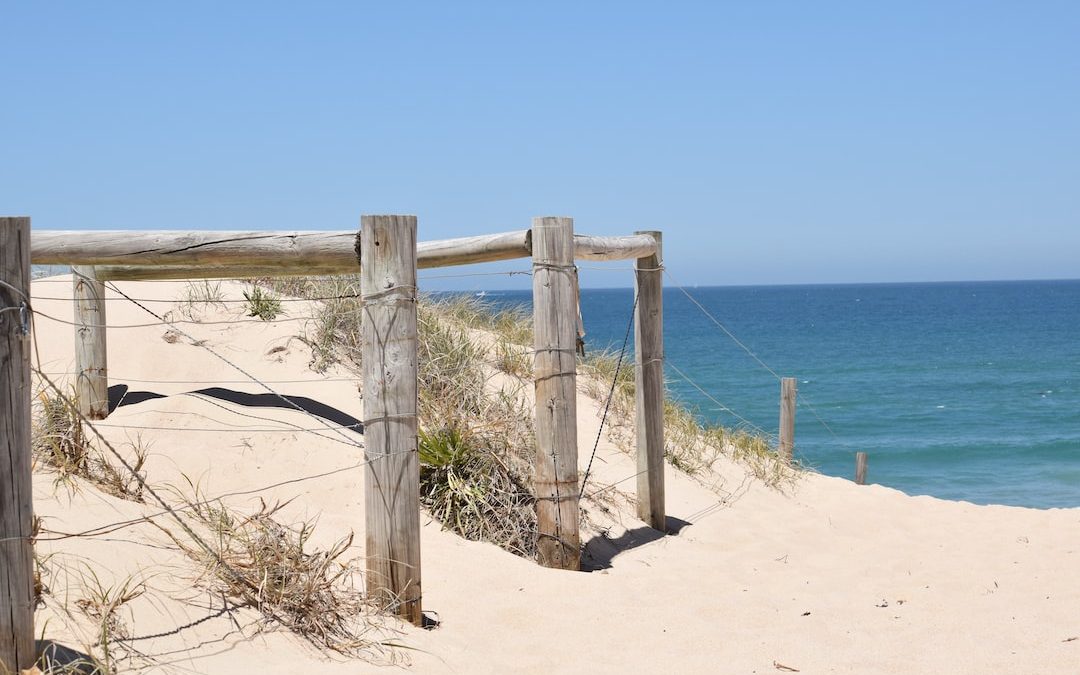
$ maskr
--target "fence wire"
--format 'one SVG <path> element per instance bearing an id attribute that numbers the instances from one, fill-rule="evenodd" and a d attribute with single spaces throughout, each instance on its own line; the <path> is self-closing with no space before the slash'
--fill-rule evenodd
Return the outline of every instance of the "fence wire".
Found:
<path id="1" fill-rule="evenodd" d="M 264 379 L 257 377 L 179 326 L 215 326 L 241 324 L 282 323 L 319 320 L 315 315 L 291 316 L 270 321 L 181 319 L 150 309 L 153 304 L 178 304 L 184 301 L 137 297 L 127 294 L 112 282 L 106 282 L 106 287 L 117 296 L 102 298 L 110 302 L 131 303 L 153 318 L 154 322 L 90 326 L 110 329 L 168 327 L 240 375 L 242 379 L 174 380 L 165 379 L 155 380 L 109 376 L 112 381 L 145 384 L 196 385 L 244 384 L 260 387 L 291 410 L 314 420 L 309 426 L 302 426 L 281 420 L 241 412 L 193 392 L 177 394 L 193 397 L 236 415 L 274 424 L 236 426 L 196 412 L 144 410 L 163 414 L 198 416 L 223 426 L 217 427 L 198 427 L 183 425 L 123 424 L 114 416 L 110 422 L 92 421 L 78 411 L 76 402 L 61 389 L 54 378 L 76 377 L 78 373 L 43 370 L 35 332 L 34 341 L 35 366 L 32 370 L 65 405 L 69 406 L 109 453 L 160 508 L 141 517 L 102 524 L 79 532 L 68 532 L 45 528 L 37 541 L 60 541 L 66 539 L 104 537 L 126 528 L 163 519 L 175 521 L 195 543 L 209 555 L 216 556 L 214 550 L 181 516 L 190 509 L 239 496 L 258 495 L 279 487 L 298 484 L 361 469 L 390 455 L 416 452 L 387 453 L 343 466 L 253 488 L 223 492 L 212 497 L 200 497 L 198 504 L 171 504 L 132 467 L 103 434 L 103 430 L 118 430 L 255 434 L 268 433 L 310 434 L 328 440 L 363 449 L 365 445 L 356 438 L 359 424 L 332 424 L 302 407 L 270 385 L 336 382 L 358 382 L 359 378 L 345 377 L 328 378 Z M 673 371 L 707 398 L 764 437 L 774 438 L 707 392 L 676 366 L 668 362 Z M 585 500 L 593 500 L 644 474 L 642 470 L 585 493 L 590 469 L 586 469 L 578 497 Z M 711 321 L 765 369 L 778 379 L 778 375 L 683 288 L 676 285 Z M 361 301 L 358 292 L 299 298 L 279 297 L 282 302 L 302 302 Z M 505 272 L 425 275 L 419 281 L 454 278 L 528 275 L 532 270 Z M 32 320 L 37 318 L 83 328 L 88 324 L 69 321 L 30 309 Z M 513 345 L 513 358 L 531 358 L 537 353 L 533 347 Z M 482 358 L 483 363 L 491 369 L 507 372 L 507 359 Z M 634 267 L 578 266 L 585 270 L 626 271 Z M 198 303 L 207 305 L 245 303 L 249 300 L 228 299 Z M 71 280 L 37 279 L 33 284 L 50 283 L 71 284 Z M 70 297 L 45 296 L 37 299 L 51 301 L 72 301 Z M 615 377 L 617 381 L 630 330 L 629 326 Z M 364 309 L 359 308 L 338 313 L 359 318 Z M 218 562 L 228 571 L 228 564 L 218 557 Z M 231 570 L 238 580 L 244 578 L 235 570 Z M 9 306 L 5 312 L 23 309 Z M 178 280 L 159 283 L 185 283 Z M 16 290 L 4 281 L 3 286 Z M 593 457 L 600 440 L 598 435 Z M 599 432 L 603 433 L 603 420 Z"/>

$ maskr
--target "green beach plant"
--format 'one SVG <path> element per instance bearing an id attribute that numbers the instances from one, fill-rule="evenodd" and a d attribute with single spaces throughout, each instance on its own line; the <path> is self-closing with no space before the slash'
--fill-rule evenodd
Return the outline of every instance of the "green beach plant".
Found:
<path id="1" fill-rule="evenodd" d="M 260 286 L 254 284 L 252 287 L 243 291 L 243 295 L 246 301 L 246 308 L 250 317 L 257 317 L 264 321 L 272 321 L 282 312 L 281 301 L 276 295 Z"/>

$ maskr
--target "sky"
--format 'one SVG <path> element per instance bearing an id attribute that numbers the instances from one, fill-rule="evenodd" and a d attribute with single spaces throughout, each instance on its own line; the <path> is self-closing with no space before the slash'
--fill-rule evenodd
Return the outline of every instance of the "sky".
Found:
<path id="1" fill-rule="evenodd" d="M 1080 2 L 653 2 L 31 3 L 0 0 L 0 214 L 32 216 L 35 229 L 353 230 L 364 213 L 416 213 L 421 240 L 525 229 L 535 215 L 572 215 L 577 232 L 601 235 L 663 230 L 665 264 L 678 284 L 721 285 L 1056 278 L 1080 278 Z M 528 277 L 464 277 L 429 281 L 443 288 L 525 288 Z M 583 286 L 630 286 L 629 263 L 615 263 L 609 271 L 583 270 Z M 525 260 L 442 271 L 447 274 L 528 269 Z"/>

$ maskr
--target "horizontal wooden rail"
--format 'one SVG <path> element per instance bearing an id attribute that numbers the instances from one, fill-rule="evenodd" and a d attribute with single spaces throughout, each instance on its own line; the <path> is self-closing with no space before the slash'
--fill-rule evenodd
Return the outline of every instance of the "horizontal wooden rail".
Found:
<path id="1" fill-rule="evenodd" d="M 36 231 L 32 233 L 31 254 L 33 264 L 59 264 L 95 266 L 100 280 L 221 278 L 303 275 L 325 275 L 357 273 L 356 232 L 92 231 Z M 417 268 L 424 269 L 531 257 L 532 250 L 531 230 L 422 242 L 417 245 Z M 615 236 L 575 235 L 575 258 L 586 260 L 614 260 L 635 259 L 653 254 L 657 247 L 651 235 Z"/>
<path id="2" fill-rule="evenodd" d="M 575 235 L 575 259 L 601 261 L 632 260 L 653 255 L 658 252 L 658 246 L 653 236 L 645 234 L 626 236 L 603 236 Z"/>

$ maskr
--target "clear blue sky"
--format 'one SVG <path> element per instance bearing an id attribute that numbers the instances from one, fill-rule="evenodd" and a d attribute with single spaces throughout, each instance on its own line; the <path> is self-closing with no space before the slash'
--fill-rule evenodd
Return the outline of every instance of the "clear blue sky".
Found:
<path id="1" fill-rule="evenodd" d="M 734 284 L 1080 277 L 1080 2 L 938 2 L 490 3 L 29 3 L 5 2 L 0 10 L 0 213 L 32 215 L 35 227 L 82 229 L 340 229 L 356 227 L 361 213 L 416 213 L 422 240 L 525 228 L 533 215 L 572 215 L 578 231 L 604 235 L 662 228 L 668 266 L 683 284 Z M 628 285 L 629 274 L 586 274 L 585 285 Z M 462 287 L 509 287 L 509 281 L 462 280 Z"/>

